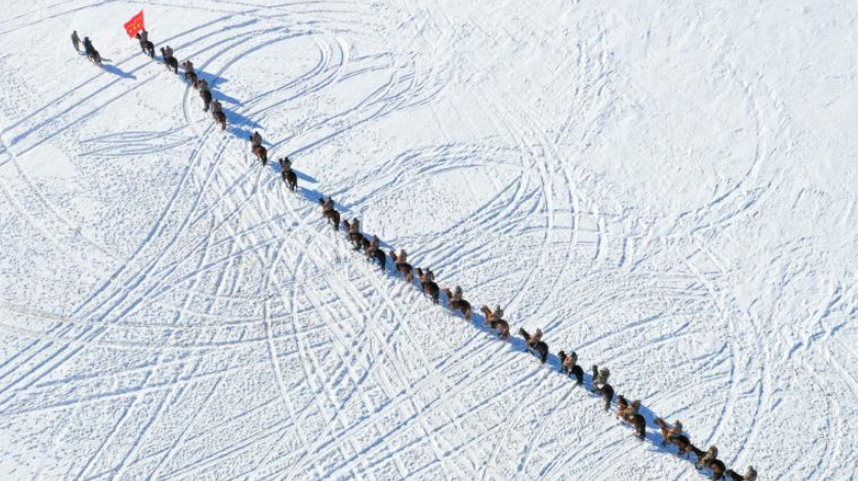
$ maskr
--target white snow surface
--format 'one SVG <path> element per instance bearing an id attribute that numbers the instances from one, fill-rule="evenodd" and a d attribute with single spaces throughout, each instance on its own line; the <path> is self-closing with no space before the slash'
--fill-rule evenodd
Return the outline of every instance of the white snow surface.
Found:
<path id="1" fill-rule="evenodd" d="M 765 480 L 858 480 L 858 289 L 855 276 L 858 166 L 857 2 L 713 0 L 563 1 L 390 0 L 188 1 L 4 0 L 0 20 L 0 474 L 3 480 L 546 479 L 631 480 L 704 479 L 707 475 L 663 446 L 651 418 L 681 419 L 696 446 L 717 445 L 727 466 L 741 473 L 751 463 Z M 414 266 L 432 266 L 441 285 L 461 285 L 472 304 L 502 304 L 513 329 L 541 327 L 552 352 L 576 350 L 583 366 L 609 366 L 617 393 L 643 402 L 650 429 L 643 443 L 590 393 L 558 373 L 556 356 L 544 367 L 517 342 L 501 342 L 476 318 L 470 323 L 428 299 L 391 270 L 383 275 L 325 223 L 315 202 L 321 193 L 333 195 L 346 218 L 356 217 L 389 248 L 406 248 Z M 228 112 L 228 132 L 215 128 L 194 90 L 128 39 L 121 25 L 142 7 L 155 48 L 170 44 L 180 60 L 192 59 Z M 299 174 L 299 193 L 286 191 L 276 166 L 264 168 L 249 155 L 246 135 L 260 130 L 273 158 L 289 154 Z M 90 36 L 106 61 L 102 70 L 73 51 L 71 30 Z"/>

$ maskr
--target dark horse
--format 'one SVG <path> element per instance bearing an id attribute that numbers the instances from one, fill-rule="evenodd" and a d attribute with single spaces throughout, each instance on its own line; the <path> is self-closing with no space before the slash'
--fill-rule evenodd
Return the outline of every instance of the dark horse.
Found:
<path id="1" fill-rule="evenodd" d="M 437 283 L 430 279 L 425 279 L 423 270 L 419 266 L 416 270 L 421 286 L 421 290 L 429 295 L 433 302 L 433 303 L 438 304 L 439 302 L 439 297 L 440 289 Z"/>
<path id="2" fill-rule="evenodd" d="M 396 270 L 404 275 L 404 280 L 410 284 L 413 280 L 413 270 L 412 266 L 408 263 L 402 263 L 397 261 L 397 256 L 394 250 L 390 249 L 389 255 L 393 260 L 395 264 Z"/>
<path id="3" fill-rule="evenodd" d="M 541 340 L 535 343 L 532 347 L 530 342 L 531 336 L 527 331 L 522 328 L 520 328 L 518 332 L 525 340 L 527 345 L 527 350 L 531 352 L 535 352 L 539 354 L 541 363 L 545 363 L 547 360 L 549 349 L 547 343 Z"/>
<path id="4" fill-rule="evenodd" d="M 172 70 L 174 73 L 178 74 L 178 60 L 173 56 L 168 57 L 164 56 L 164 49 L 163 46 L 160 50 L 165 64 L 167 66 L 168 70 Z"/>
<path id="5" fill-rule="evenodd" d="M 448 302 L 449 307 L 454 310 L 458 310 L 462 313 L 466 320 L 471 321 L 471 316 L 472 308 L 470 304 L 467 300 L 453 300 L 453 295 L 452 291 L 448 288 L 444 288 L 440 290 L 447 296 Z"/>
<path id="6" fill-rule="evenodd" d="M 266 166 L 268 159 L 267 154 L 267 150 L 264 146 L 260 145 L 253 146 L 251 151 L 253 155 L 257 157 L 261 161 L 263 166 Z"/>
<path id="7" fill-rule="evenodd" d="M 201 90 L 200 95 L 204 103 L 204 111 L 207 112 L 211 103 L 212 99 L 212 95 L 210 91 L 208 90 Z"/>
<path id="8" fill-rule="evenodd" d="M 281 171 L 281 175 L 284 182 L 290 190 L 294 192 L 297 191 L 298 181 L 295 171 L 290 168 L 288 168 Z"/>
<path id="9" fill-rule="evenodd" d="M 148 40 L 140 40 L 140 45 L 142 52 L 154 60 L 155 52 L 154 43 Z"/>
<path id="10" fill-rule="evenodd" d="M 222 131 L 226 130 L 226 116 L 224 112 L 220 111 L 218 112 L 214 112 L 213 115 L 215 122 L 219 125 L 220 125 Z"/>
<path id="11" fill-rule="evenodd" d="M 609 412 L 610 406 L 614 396 L 614 390 L 611 385 L 606 383 L 600 388 L 596 389 L 596 392 L 599 393 L 604 402 L 604 410 Z"/>
<path id="12" fill-rule="evenodd" d="M 495 319 L 488 306 L 483 305 L 480 309 L 486 318 L 485 325 L 489 325 L 493 329 L 497 331 L 500 338 L 505 340 L 509 338 L 510 334 L 509 324 L 506 320 L 500 319 Z"/>
<path id="13" fill-rule="evenodd" d="M 324 199 L 320 198 L 318 202 L 323 209 L 323 215 L 329 222 L 333 224 L 333 228 L 335 231 L 339 231 L 340 219 L 340 213 L 335 209 L 325 209 L 324 205 L 325 205 Z"/>
<path id="14" fill-rule="evenodd" d="M 100 55 L 98 51 L 94 49 L 93 49 L 87 54 L 87 58 L 92 62 L 99 66 L 102 66 L 102 60 Z"/>

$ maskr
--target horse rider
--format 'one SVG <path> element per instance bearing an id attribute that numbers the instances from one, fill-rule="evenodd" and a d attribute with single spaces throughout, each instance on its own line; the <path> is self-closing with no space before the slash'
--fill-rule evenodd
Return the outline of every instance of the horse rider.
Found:
<path id="1" fill-rule="evenodd" d="M 374 235 L 370 242 L 368 249 L 369 252 L 373 252 L 378 249 L 380 248 L 380 240 L 377 235 Z"/>
<path id="2" fill-rule="evenodd" d="M 262 138 L 261 133 L 260 135 L 258 131 L 255 131 L 251 137 L 250 135 L 250 140 L 252 148 L 253 149 L 262 145 Z"/>
<path id="3" fill-rule="evenodd" d="M 677 420 L 674 424 L 668 431 L 668 439 L 674 438 L 682 434 L 683 428 L 681 421 Z"/>
<path id="4" fill-rule="evenodd" d="M 594 381 L 594 385 L 599 384 L 603 385 L 607 384 L 611 373 L 608 368 L 603 368 L 598 371 L 596 379 Z"/>
<path id="5" fill-rule="evenodd" d="M 489 321 L 501 320 L 503 318 L 504 312 L 502 308 L 498 305 L 497 304 L 494 310 L 495 311 L 490 312 L 489 317 Z"/>
<path id="6" fill-rule="evenodd" d="M 71 39 L 71 40 L 76 51 L 80 52 L 80 45 L 81 41 L 78 35 L 76 30 L 72 32 Z"/>
<path id="7" fill-rule="evenodd" d="M 281 168 L 281 171 L 291 170 L 292 166 L 291 165 L 291 160 L 287 157 L 285 156 L 278 160 Z"/>
<path id="8" fill-rule="evenodd" d="M 144 28 L 145 29 L 141 29 L 138 33 L 137 36 L 141 44 L 147 42 L 148 40 L 148 31 Z"/>
<path id="9" fill-rule="evenodd" d="M 433 271 L 432 273 L 431 269 L 427 268 L 424 272 L 424 277 L 427 282 L 434 282 L 435 277 Z"/>
<path id="10" fill-rule="evenodd" d="M 543 335 L 543 333 L 540 328 L 537 328 L 535 332 L 530 338 L 528 341 L 528 345 L 530 348 L 534 348 L 538 342 L 540 342 Z"/>
<path id="11" fill-rule="evenodd" d="M 563 366 L 564 370 L 569 371 L 576 365 L 578 358 L 577 352 L 571 351 L 563 360 Z"/>
<path id="12" fill-rule="evenodd" d="M 636 400 L 631 403 L 620 413 L 621 417 L 630 422 L 632 418 L 639 413 L 639 411 L 641 404 L 641 400 Z"/>
<path id="13" fill-rule="evenodd" d="M 86 55 L 92 55 L 95 51 L 94 47 L 89 37 L 85 37 L 82 42 Z"/>
<path id="14" fill-rule="evenodd" d="M 360 225 L 359 220 L 356 218 L 350 223 L 349 228 L 349 234 L 359 234 L 360 232 Z"/>
<path id="15" fill-rule="evenodd" d="M 209 90 L 209 86 L 206 80 L 204 79 L 199 79 L 197 82 L 197 87 L 200 92 L 210 91 Z"/>
<path id="16" fill-rule="evenodd" d="M 704 455 L 697 460 L 696 465 L 697 468 L 700 469 L 707 466 L 713 460 L 717 459 L 718 453 L 718 449 L 715 445 L 710 445 Z"/>
<path id="17" fill-rule="evenodd" d="M 756 481 L 757 477 L 757 473 L 753 466 L 749 466 L 743 478 L 743 481 Z"/>
<path id="18" fill-rule="evenodd" d="M 454 290 L 451 302 L 461 302 L 463 299 L 463 291 L 461 287 L 460 286 L 456 286 Z"/>
<path id="19" fill-rule="evenodd" d="M 185 71 L 186 75 L 191 75 L 189 74 L 194 73 L 194 66 L 191 60 L 185 60 L 181 65 Z"/>
<path id="20" fill-rule="evenodd" d="M 334 208 L 335 204 L 332 198 L 333 197 L 328 197 L 328 199 L 327 200 L 323 200 L 322 207 L 324 212 L 332 211 Z"/>
<path id="21" fill-rule="evenodd" d="M 213 99 L 210 105 L 211 110 L 213 116 L 219 113 L 223 112 L 221 103 L 216 99 Z"/>
<path id="22" fill-rule="evenodd" d="M 162 49 L 162 51 L 163 57 L 165 61 L 173 57 L 173 49 L 168 45 Z"/>
<path id="23" fill-rule="evenodd" d="M 397 266 L 402 265 L 407 263 L 407 252 L 403 249 L 401 249 L 399 254 L 396 258 L 396 264 Z"/>

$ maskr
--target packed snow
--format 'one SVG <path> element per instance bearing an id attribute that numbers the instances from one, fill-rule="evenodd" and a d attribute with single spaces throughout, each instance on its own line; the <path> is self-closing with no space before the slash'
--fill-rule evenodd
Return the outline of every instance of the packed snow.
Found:
<path id="1" fill-rule="evenodd" d="M 758 1 L 436 0 L 181 1 L 7 0 L 0 14 L 0 469 L 2 480 L 549 479 L 627 480 L 704 479 L 711 474 L 665 445 L 653 419 L 681 420 L 692 443 L 701 449 L 716 445 L 726 466 L 741 474 L 752 464 L 762 480 L 858 480 L 858 311 L 856 210 L 858 97 L 858 3 L 821 0 Z M 430 300 L 388 263 L 384 274 L 326 222 L 316 201 L 331 194 L 344 218 L 359 218 L 365 234 L 379 236 L 385 249 L 406 249 L 412 266 L 431 267 L 441 287 L 461 286 L 472 305 L 503 306 L 515 339 L 504 342 L 476 314 L 471 321 Z M 170 44 L 180 62 L 190 58 L 226 111 L 227 131 L 216 126 L 191 85 L 142 52 L 121 26 L 142 8 L 155 49 Z M 615 393 L 642 401 L 648 432 L 643 442 L 589 391 L 591 364 L 609 367 Z M 543 366 L 515 333 L 541 327 L 552 354 Z M 559 371 L 558 351 L 576 351 L 587 375 L 581 388 Z M 90 38 L 104 60 L 99 68 L 72 47 L 71 30 Z M 275 160 L 287 154 L 293 162 L 300 190 L 287 191 Z M 260 131 L 272 161 L 265 167 L 250 154 L 247 136 Z"/>

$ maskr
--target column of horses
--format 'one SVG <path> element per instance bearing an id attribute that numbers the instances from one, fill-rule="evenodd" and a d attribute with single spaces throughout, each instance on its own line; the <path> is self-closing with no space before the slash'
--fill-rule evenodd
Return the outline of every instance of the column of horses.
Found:
<path id="1" fill-rule="evenodd" d="M 346 231 L 348 239 L 356 251 L 361 251 L 369 259 L 378 263 L 381 271 L 387 273 L 387 257 L 391 257 L 394 262 L 395 272 L 401 275 L 406 282 L 413 283 L 413 273 L 417 273 L 421 290 L 429 296 L 434 303 L 440 303 L 440 294 L 445 293 L 447 307 L 462 314 L 470 322 L 473 312 L 472 305 L 449 289 L 439 287 L 429 269 L 415 268 L 403 259 L 399 258 L 393 248 L 386 254 L 381 248 L 377 237 L 369 238 L 357 228 L 357 223 L 342 219 L 333 199 L 318 199 L 323 215 L 332 225 L 335 231 L 339 231 L 341 224 Z M 725 463 L 718 459 L 718 449 L 711 445 L 705 452 L 692 444 L 678 421 L 672 426 L 656 416 L 651 422 L 661 431 L 663 445 L 671 444 L 677 447 L 677 455 L 687 457 L 695 453 L 695 464 L 698 469 L 708 468 L 712 473 L 712 479 L 717 480 L 727 476 L 736 481 L 756 481 L 756 471 L 750 466 L 744 476 L 726 468 Z M 206 112 L 213 104 L 218 108 L 212 108 L 213 119 L 225 131 L 227 118 L 205 80 L 193 70 L 193 64 L 188 60 L 181 64 L 184 70 L 184 78 L 191 86 L 199 91 Z M 617 417 L 633 426 L 637 437 L 643 441 L 646 434 L 647 419 L 637 411 L 642 407 L 640 400 L 629 402 L 622 394 L 616 397 L 617 407 Z M 608 382 L 611 371 L 594 366 L 589 380 L 590 392 L 603 399 L 605 412 L 609 410 L 615 399 L 615 390 Z M 578 363 L 578 355 L 574 352 L 558 351 L 559 372 L 574 378 L 577 386 L 584 384 L 585 378 L 584 371 Z M 484 317 L 484 324 L 496 332 L 500 339 L 506 341 L 510 340 L 510 328 L 508 322 L 485 306 L 480 309 Z M 526 351 L 537 354 L 543 364 L 547 362 L 549 355 L 548 344 L 538 336 L 532 336 L 522 328 L 517 331 L 523 337 Z M 281 174 L 284 182 L 291 191 L 297 192 L 297 176 L 287 156 L 280 159 Z M 256 132 L 250 139 L 252 154 L 258 158 L 263 166 L 267 165 L 268 154 L 260 135 Z M 162 47 L 163 60 L 167 68 L 178 74 L 177 62 L 171 51 L 165 54 Z M 150 46 L 140 44 L 143 51 L 153 57 Z"/>

